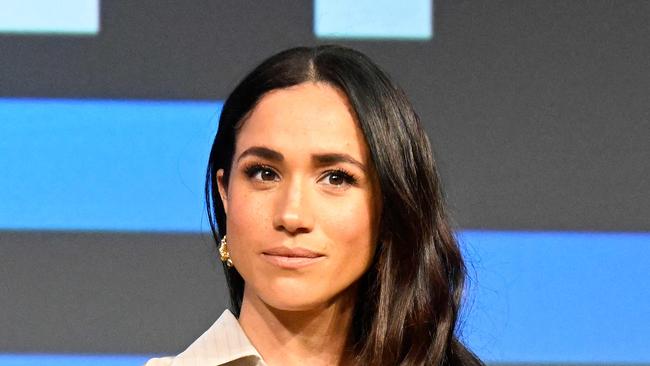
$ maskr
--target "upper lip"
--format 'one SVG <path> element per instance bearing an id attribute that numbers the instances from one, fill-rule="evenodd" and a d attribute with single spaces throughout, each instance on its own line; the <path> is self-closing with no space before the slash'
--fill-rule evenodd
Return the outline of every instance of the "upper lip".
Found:
<path id="1" fill-rule="evenodd" d="M 280 246 L 281 247 L 276 247 L 264 250 L 263 254 L 278 256 L 293 257 L 299 257 L 314 258 L 319 257 L 324 255 L 304 248 L 298 247 L 291 248 Z"/>

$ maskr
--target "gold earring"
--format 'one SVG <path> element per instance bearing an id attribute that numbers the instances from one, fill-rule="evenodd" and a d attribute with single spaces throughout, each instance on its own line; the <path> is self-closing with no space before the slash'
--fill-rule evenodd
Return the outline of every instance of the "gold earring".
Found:
<path id="1" fill-rule="evenodd" d="M 227 242 L 226 235 L 224 235 L 220 242 L 219 250 L 220 258 L 221 261 L 226 263 L 227 267 L 233 267 L 233 263 L 230 257 L 230 255 L 227 246 Z"/>

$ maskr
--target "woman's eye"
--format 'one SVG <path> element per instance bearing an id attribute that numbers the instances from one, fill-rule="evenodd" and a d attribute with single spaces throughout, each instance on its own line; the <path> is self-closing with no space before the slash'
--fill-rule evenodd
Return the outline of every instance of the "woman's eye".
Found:
<path id="1" fill-rule="evenodd" d="M 329 183 L 333 185 L 341 185 L 341 184 L 345 183 L 345 181 L 343 177 L 339 174 L 335 173 L 329 175 Z"/>
<path id="2" fill-rule="evenodd" d="M 261 166 L 253 166 L 246 169 L 246 173 L 249 178 L 260 181 L 274 181 L 277 179 L 277 175 L 272 169 Z"/>
<path id="3" fill-rule="evenodd" d="M 275 179 L 275 174 L 273 171 L 267 170 L 261 170 L 259 173 L 261 180 L 267 181 L 271 181 Z"/>
<path id="4" fill-rule="evenodd" d="M 338 171 L 333 171 L 329 172 L 325 178 L 329 185 L 338 186 L 342 186 L 348 184 L 352 185 L 356 183 L 356 179 L 351 175 L 343 171 L 336 170 Z"/>

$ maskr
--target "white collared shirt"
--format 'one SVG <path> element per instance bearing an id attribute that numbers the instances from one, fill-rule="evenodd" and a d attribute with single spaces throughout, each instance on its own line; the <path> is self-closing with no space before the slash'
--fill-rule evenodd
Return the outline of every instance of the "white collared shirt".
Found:
<path id="1" fill-rule="evenodd" d="M 169 357 L 155 358 L 148 361 L 144 366 L 215 366 L 228 364 L 228 366 L 267 366 L 261 356 L 251 343 L 235 317 L 230 311 L 225 310 L 216 322 L 184 351 L 175 357 Z"/>

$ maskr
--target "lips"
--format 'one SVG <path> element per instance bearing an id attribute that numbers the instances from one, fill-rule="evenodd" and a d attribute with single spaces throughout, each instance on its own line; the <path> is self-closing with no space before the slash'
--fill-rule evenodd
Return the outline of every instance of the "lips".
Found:
<path id="1" fill-rule="evenodd" d="M 325 255 L 303 248 L 295 247 L 297 248 L 275 247 L 263 251 L 261 255 L 264 260 L 274 265 L 284 269 L 296 269 L 305 267 L 317 263 L 326 258 Z"/>
<path id="2" fill-rule="evenodd" d="M 276 247 L 264 251 L 263 253 L 269 255 L 281 256 L 288 257 L 300 257 L 313 258 L 317 257 L 322 256 L 322 254 L 302 248 L 298 247 L 294 248 L 280 247 Z"/>

